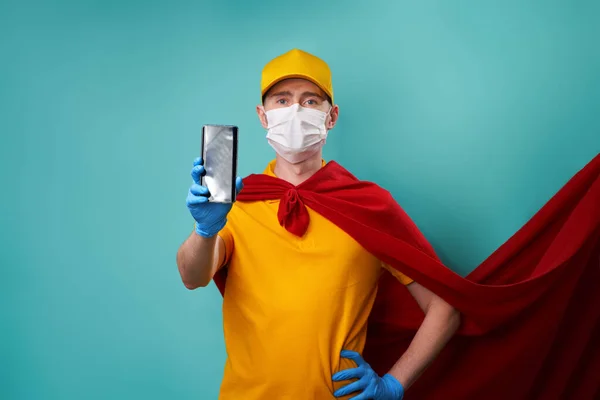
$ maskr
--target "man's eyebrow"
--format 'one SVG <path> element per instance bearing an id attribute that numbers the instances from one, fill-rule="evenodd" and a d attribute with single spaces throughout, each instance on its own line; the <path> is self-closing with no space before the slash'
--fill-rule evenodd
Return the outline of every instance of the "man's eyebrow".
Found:
<path id="1" fill-rule="evenodd" d="M 312 96 L 317 97 L 323 100 L 325 100 L 325 97 L 318 93 L 314 92 L 307 91 L 302 94 L 304 96 Z"/>
<path id="2" fill-rule="evenodd" d="M 280 96 L 293 96 L 291 92 L 289 91 L 281 91 L 277 92 L 269 94 L 269 97 Z"/>

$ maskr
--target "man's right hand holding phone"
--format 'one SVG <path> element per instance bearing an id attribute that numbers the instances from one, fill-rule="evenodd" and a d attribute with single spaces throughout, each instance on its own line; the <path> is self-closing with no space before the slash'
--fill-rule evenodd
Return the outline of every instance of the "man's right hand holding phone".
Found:
<path id="1" fill-rule="evenodd" d="M 196 233 L 201 236 L 207 238 L 213 237 L 225 226 L 227 219 L 227 215 L 232 207 L 233 203 L 215 203 L 209 202 L 210 194 L 208 188 L 201 185 L 201 178 L 205 171 L 202 159 L 199 157 L 194 160 L 193 167 L 191 171 L 193 182 L 189 190 L 186 202 L 189 210 L 196 222 Z M 243 185 L 241 177 L 236 177 L 236 190 L 238 194 L 243 187 Z"/>

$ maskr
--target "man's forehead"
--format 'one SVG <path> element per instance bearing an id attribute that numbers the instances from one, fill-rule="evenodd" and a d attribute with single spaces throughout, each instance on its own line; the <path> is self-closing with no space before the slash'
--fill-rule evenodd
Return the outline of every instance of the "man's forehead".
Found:
<path id="1" fill-rule="evenodd" d="M 299 78 L 288 78 L 277 83 L 269 90 L 270 94 L 274 94 L 280 92 L 313 92 L 320 95 L 320 96 L 324 97 L 327 95 L 317 85 L 310 81 L 305 79 Z"/>

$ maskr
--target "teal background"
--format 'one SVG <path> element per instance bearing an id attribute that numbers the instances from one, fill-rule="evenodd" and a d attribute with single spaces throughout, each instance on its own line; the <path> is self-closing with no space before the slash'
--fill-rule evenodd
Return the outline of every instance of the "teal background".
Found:
<path id="1" fill-rule="evenodd" d="M 600 51 L 599 2 L 590 1 L 360 1 L 246 2 L 229 0 L 209 2 L 107 1 L 0 1 L 1 251 L 0 399 L 216 399 L 224 363 L 219 294 L 214 286 L 190 292 L 181 284 L 175 262 L 176 249 L 193 228 L 185 203 L 192 160 L 198 153 L 202 123 L 233 123 L 241 127 L 240 173 L 260 172 L 273 155 L 255 115 L 261 68 L 269 59 L 296 46 L 323 57 L 333 69 L 336 100 L 341 108 L 339 125 L 331 132 L 324 157 L 338 160 L 359 177 L 373 180 L 391 190 L 453 269 L 466 274 L 529 219 L 575 172 L 600 151 Z"/>

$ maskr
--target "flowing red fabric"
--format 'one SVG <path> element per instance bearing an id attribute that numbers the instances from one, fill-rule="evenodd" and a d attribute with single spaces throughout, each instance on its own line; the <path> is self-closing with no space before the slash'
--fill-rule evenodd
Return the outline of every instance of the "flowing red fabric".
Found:
<path id="1" fill-rule="evenodd" d="M 388 192 L 373 183 L 360 181 L 337 163 L 331 161 L 309 179 L 297 186 L 271 176 L 254 174 L 247 177 L 237 200 L 245 202 L 280 199 L 278 218 L 281 226 L 301 237 L 310 223 L 305 206 L 311 208 L 345 231 L 372 254 L 434 292 L 461 311 L 462 321 L 460 329 L 434 362 L 407 392 L 405 399 L 471 399 L 475 400 L 514 399 L 597 399 L 600 394 L 600 154 L 580 171 L 514 235 L 466 277 L 461 277 L 442 264 L 421 232 Z M 383 374 L 394 364 L 406 349 L 425 316 L 406 288 L 387 272 L 381 277 L 377 298 L 370 317 L 364 357 L 378 373 Z M 224 293 L 226 281 L 226 268 L 214 277 L 219 290 Z"/>

